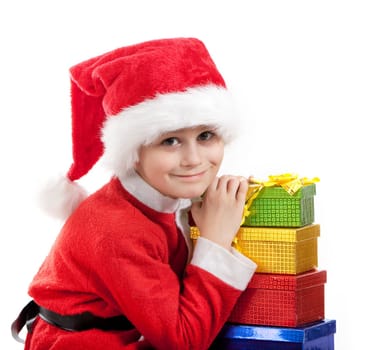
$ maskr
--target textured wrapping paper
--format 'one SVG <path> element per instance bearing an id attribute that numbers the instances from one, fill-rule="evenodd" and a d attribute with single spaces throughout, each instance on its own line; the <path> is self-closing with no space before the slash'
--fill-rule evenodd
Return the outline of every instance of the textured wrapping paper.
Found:
<path id="1" fill-rule="evenodd" d="M 287 350 L 334 350 L 334 335 L 336 332 L 336 321 L 327 319 L 299 327 L 292 328 L 284 327 L 270 327 L 251 325 L 246 325 L 226 324 L 223 328 L 211 349 L 218 350 Z"/>
<path id="2" fill-rule="evenodd" d="M 314 197 L 316 193 L 315 184 L 320 179 L 316 177 L 312 179 L 306 178 L 300 178 L 296 175 L 290 174 L 283 174 L 279 175 L 270 175 L 268 181 L 262 181 L 254 178 L 250 178 L 250 183 L 243 212 L 242 226 L 262 226 L 285 227 L 301 227 L 313 223 L 314 219 Z"/>
<path id="3" fill-rule="evenodd" d="M 298 228 L 253 227 L 241 227 L 234 241 L 234 247 L 243 254 L 250 258 L 257 263 L 258 267 L 256 271 L 262 273 L 298 274 L 318 267 L 318 238 L 320 235 L 320 225 L 313 224 Z"/>
<path id="4" fill-rule="evenodd" d="M 263 227 L 241 227 L 238 232 L 233 242 L 233 246 L 244 255 L 256 262 L 257 266 L 256 272 L 261 273 L 298 274 L 318 267 L 318 238 L 320 235 L 320 225 L 316 224 L 312 224 L 299 228 Z M 191 237 L 194 241 L 199 235 L 199 229 L 195 226 L 191 228 Z"/>
<path id="5" fill-rule="evenodd" d="M 275 326 L 295 327 L 323 319 L 325 315 L 324 290 L 324 286 L 326 282 L 326 271 L 313 270 L 297 275 L 290 275 L 268 274 L 256 273 L 236 304 L 229 318 L 229 322 L 241 324 L 251 324 Z"/>

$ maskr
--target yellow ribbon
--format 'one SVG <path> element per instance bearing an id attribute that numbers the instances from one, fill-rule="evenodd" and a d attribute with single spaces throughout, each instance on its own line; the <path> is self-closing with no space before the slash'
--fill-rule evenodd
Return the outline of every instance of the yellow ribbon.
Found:
<path id="1" fill-rule="evenodd" d="M 242 252 L 242 249 L 239 243 L 239 240 L 236 235 L 233 240 L 231 246 L 232 244 L 232 247 L 236 249 L 238 252 Z"/>
<path id="2" fill-rule="evenodd" d="M 251 213 L 250 208 L 254 200 L 258 195 L 264 186 L 261 184 L 254 184 L 250 183 L 248 189 L 246 196 L 246 199 L 244 207 L 242 219 L 241 224 L 242 226 L 247 216 L 248 217 Z"/>
<path id="3" fill-rule="evenodd" d="M 254 200 L 258 195 L 264 187 L 269 187 L 280 186 L 287 191 L 290 195 L 294 195 L 300 188 L 306 185 L 312 184 L 320 181 L 321 180 L 317 177 L 310 179 L 306 177 L 300 178 L 297 174 L 285 173 L 284 174 L 274 175 L 269 175 L 267 181 L 263 181 L 252 177 L 249 178 L 249 186 L 246 198 L 241 225 L 243 224 L 245 220 L 251 213 L 250 208 Z"/>

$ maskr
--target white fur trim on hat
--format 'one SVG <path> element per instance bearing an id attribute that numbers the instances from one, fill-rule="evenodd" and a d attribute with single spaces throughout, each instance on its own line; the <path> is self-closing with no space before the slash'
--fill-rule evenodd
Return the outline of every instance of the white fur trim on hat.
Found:
<path id="1" fill-rule="evenodd" d="M 146 100 L 136 105 L 125 109 L 117 115 L 108 117 L 102 129 L 102 139 L 104 146 L 103 163 L 117 176 L 124 174 L 133 167 L 138 158 L 138 150 L 141 145 L 148 144 L 164 133 L 181 129 L 202 125 L 213 126 L 222 137 L 225 143 L 230 142 L 237 134 L 238 125 L 232 97 L 226 88 L 213 85 L 190 88 L 185 91 L 158 95 L 154 98 Z"/>

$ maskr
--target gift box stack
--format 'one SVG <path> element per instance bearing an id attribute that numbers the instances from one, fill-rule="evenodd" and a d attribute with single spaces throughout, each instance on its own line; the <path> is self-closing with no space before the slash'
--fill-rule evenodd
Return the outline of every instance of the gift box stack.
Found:
<path id="1" fill-rule="evenodd" d="M 325 320 L 325 297 L 324 288 L 326 281 L 326 270 L 318 270 L 318 257 L 317 240 L 320 234 L 320 225 L 314 223 L 314 201 L 317 178 L 309 179 L 290 174 L 270 176 L 267 182 L 252 179 L 247 198 L 242 225 L 233 243 L 236 249 L 256 262 L 258 266 L 256 273 L 236 304 L 227 323 L 213 344 L 212 349 L 238 349 L 285 350 L 297 349 L 334 350 L 335 320 Z M 191 239 L 196 239 L 199 234 L 197 227 L 191 227 Z"/>

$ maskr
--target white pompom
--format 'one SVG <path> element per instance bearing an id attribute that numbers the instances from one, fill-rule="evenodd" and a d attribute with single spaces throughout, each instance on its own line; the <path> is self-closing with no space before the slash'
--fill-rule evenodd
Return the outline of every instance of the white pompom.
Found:
<path id="1" fill-rule="evenodd" d="M 39 195 L 39 205 L 48 215 L 62 220 L 66 220 L 82 201 L 87 197 L 87 193 L 83 187 L 64 176 L 59 176 L 49 180 L 42 189 Z"/>

